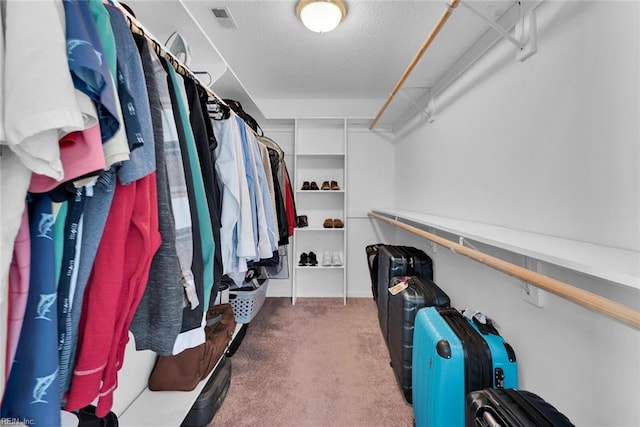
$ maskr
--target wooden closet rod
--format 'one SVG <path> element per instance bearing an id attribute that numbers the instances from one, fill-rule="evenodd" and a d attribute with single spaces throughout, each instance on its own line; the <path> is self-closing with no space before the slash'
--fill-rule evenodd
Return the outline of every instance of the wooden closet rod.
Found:
<path id="1" fill-rule="evenodd" d="M 405 70 L 400 79 L 390 94 L 385 103 L 369 126 L 369 130 L 373 130 L 373 129 L 397 93 L 411 73 L 425 52 L 431 44 L 460 2 L 460 0 L 450 0 L 437 22 L 419 49 L 410 63 Z"/>
<path id="2" fill-rule="evenodd" d="M 532 285 L 594 311 L 609 317 L 640 331 L 640 311 L 628 306 L 595 294 L 577 287 L 494 257 L 479 251 L 462 245 L 415 227 L 379 214 L 369 212 L 368 216 L 388 223 L 417 235 L 447 248 L 458 254 L 464 255 L 474 260 L 531 284 Z"/>

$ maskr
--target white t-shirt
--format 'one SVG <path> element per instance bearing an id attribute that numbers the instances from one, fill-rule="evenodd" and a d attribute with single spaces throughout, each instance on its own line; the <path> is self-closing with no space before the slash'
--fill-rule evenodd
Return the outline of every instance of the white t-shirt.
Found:
<path id="1" fill-rule="evenodd" d="M 65 30 L 60 17 L 63 12 L 61 2 L 52 0 L 34 2 L 11 1 L 2 3 L 5 8 L 5 87 L 4 108 L 6 143 L 17 154 L 24 165 L 32 171 L 58 179 L 62 179 L 62 166 L 60 161 L 58 141 L 60 136 L 72 131 L 83 129 L 83 119 L 78 106 L 67 62 Z"/>

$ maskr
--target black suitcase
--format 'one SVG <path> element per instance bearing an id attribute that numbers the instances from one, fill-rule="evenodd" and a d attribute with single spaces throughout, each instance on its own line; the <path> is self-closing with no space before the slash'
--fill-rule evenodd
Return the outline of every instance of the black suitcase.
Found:
<path id="1" fill-rule="evenodd" d="M 204 427 L 210 424 L 211 421 L 222 404 L 227 394 L 231 378 L 231 359 L 225 356 L 223 356 L 207 383 L 182 423 L 180 427 Z"/>
<path id="2" fill-rule="evenodd" d="M 412 403 L 411 371 L 413 364 L 413 332 L 416 316 L 421 308 L 434 306 L 449 307 L 451 301 L 446 293 L 431 280 L 421 276 L 406 276 L 391 278 L 391 287 L 406 282 L 407 288 L 398 293 L 389 295 L 389 356 L 391 356 L 391 366 L 407 403 Z"/>
<path id="3" fill-rule="evenodd" d="M 569 419 L 541 397 L 531 392 L 512 389 L 486 389 L 469 393 L 466 404 L 467 410 L 466 427 L 527 427 L 531 426 L 542 427 L 567 427 L 574 426 Z"/>
<path id="4" fill-rule="evenodd" d="M 415 320 L 418 310 L 424 307 L 435 306 L 450 307 L 450 297 L 430 279 L 418 276 L 392 277 L 391 288 L 397 284 L 406 283 L 407 288 L 398 293 L 389 295 L 388 346 L 392 368 L 407 403 L 412 403 L 412 381 L 413 337 Z"/>
<path id="5" fill-rule="evenodd" d="M 390 288 L 391 278 L 397 276 L 421 276 L 433 280 L 433 275 L 432 260 L 422 251 L 418 249 L 410 247 L 387 245 L 380 245 L 378 249 L 378 282 L 377 286 L 378 292 L 377 305 L 379 322 L 385 343 L 388 345 L 388 307 L 389 295 L 388 288 Z"/>
<path id="6" fill-rule="evenodd" d="M 372 245 L 368 245 L 365 249 L 367 258 L 367 262 L 369 269 L 372 285 L 372 292 L 374 300 L 377 300 L 378 294 L 378 254 L 379 248 L 383 244 L 376 244 Z"/>
<path id="7" fill-rule="evenodd" d="M 399 246 L 399 248 L 405 251 L 409 264 L 409 270 L 414 272 L 415 275 L 427 278 L 433 281 L 433 268 L 432 259 L 423 251 L 414 247 L 403 246 Z"/>

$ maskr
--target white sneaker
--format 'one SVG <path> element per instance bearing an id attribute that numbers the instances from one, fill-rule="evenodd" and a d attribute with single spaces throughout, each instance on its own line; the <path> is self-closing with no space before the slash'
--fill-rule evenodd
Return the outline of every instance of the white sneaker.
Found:
<path id="1" fill-rule="evenodd" d="M 329 250 L 325 250 L 323 254 L 322 263 L 323 266 L 331 266 L 332 264 L 332 256 L 330 251 Z"/>
<path id="2" fill-rule="evenodd" d="M 342 257 L 341 253 L 337 251 L 333 251 L 332 255 L 332 259 L 331 261 L 333 266 L 342 266 L 343 264 Z"/>

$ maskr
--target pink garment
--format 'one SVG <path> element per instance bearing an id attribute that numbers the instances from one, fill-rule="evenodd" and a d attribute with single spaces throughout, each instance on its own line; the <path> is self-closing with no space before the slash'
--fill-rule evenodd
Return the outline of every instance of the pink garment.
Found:
<path id="1" fill-rule="evenodd" d="M 8 379 L 20 336 L 27 302 L 29 286 L 31 251 L 28 215 L 27 209 L 25 208 L 22 215 L 22 221 L 15 240 L 13 255 L 9 273 L 8 315 L 7 334 L 6 361 L 5 371 L 7 380 Z"/>
<path id="2" fill-rule="evenodd" d="M 32 176 L 29 191 L 36 193 L 44 193 L 49 191 L 63 183 L 105 168 L 105 160 L 99 126 L 97 123 L 96 125 L 86 130 L 73 132 L 66 135 L 59 141 L 60 151 L 60 156 L 63 168 L 64 175 L 62 180 L 58 181 L 48 176 L 34 173 Z"/>
<path id="3" fill-rule="evenodd" d="M 9 271 L 9 310 L 7 328 L 7 356 L 5 370 L 6 374 L 5 378 L 9 378 L 9 374 L 18 346 L 18 342 L 22 328 L 22 321 L 24 318 L 24 312 L 27 307 L 27 298 L 29 294 L 29 272 L 31 265 L 31 240 L 29 236 L 29 217 L 26 207 L 22 213 L 22 220 L 15 243 L 13 247 L 13 257 Z"/>

